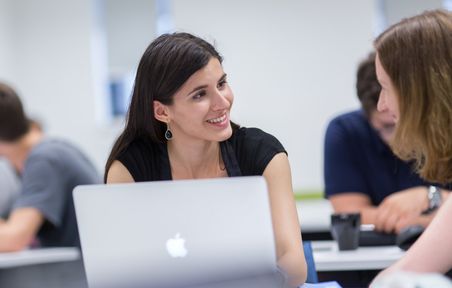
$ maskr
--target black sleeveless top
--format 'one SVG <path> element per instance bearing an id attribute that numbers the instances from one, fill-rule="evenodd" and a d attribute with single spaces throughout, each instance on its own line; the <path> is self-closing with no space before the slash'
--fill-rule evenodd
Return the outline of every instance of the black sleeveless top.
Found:
<path id="1" fill-rule="evenodd" d="M 287 153 L 282 145 L 275 137 L 256 128 L 246 128 L 242 127 L 232 132 L 232 136 L 226 141 L 220 142 L 221 154 L 229 177 L 240 176 L 245 176 L 262 175 L 268 164 L 275 155 L 282 152 Z M 141 138 L 133 141 L 117 158 L 128 170 L 136 182 L 164 180 L 172 180 L 171 171 L 166 143 L 156 143 L 148 139 Z"/>

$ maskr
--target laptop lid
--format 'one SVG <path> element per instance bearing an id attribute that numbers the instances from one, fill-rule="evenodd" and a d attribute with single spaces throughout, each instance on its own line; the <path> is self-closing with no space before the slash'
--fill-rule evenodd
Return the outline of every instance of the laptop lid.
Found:
<path id="1" fill-rule="evenodd" d="M 91 288 L 138 287 L 180 287 L 249 277 L 274 272 L 276 267 L 276 256 L 268 193 L 265 179 L 260 176 L 193 180 L 161 181 L 125 184 L 77 186 L 74 190 L 74 200 L 84 262 L 88 283 Z"/>

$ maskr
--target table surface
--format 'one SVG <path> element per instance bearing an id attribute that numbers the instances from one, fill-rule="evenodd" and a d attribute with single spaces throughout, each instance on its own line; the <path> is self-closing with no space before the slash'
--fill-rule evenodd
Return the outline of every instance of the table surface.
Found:
<path id="1" fill-rule="evenodd" d="M 325 199 L 317 199 L 315 200 L 303 200 L 296 203 L 299 221 L 303 233 L 308 232 L 328 232 L 330 229 L 330 216 L 333 212 L 333 209 L 329 201 Z"/>
<path id="2" fill-rule="evenodd" d="M 405 252 L 396 246 L 361 247 L 356 250 L 346 251 L 339 251 L 336 241 L 312 241 L 313 254 L 317 272 L 328 271 L 347 271 L 370 270 L 380 270 L 386 268 L 403 256 Z"/>
<path id="3" fill-rule="evenodd" d="M 78 248 L 70 247 L 59 247 L 57 248 L 49 248 L 31 249 L 18 252 L 0 253 L 0 268 L 9 268 L 21 266 L 40 264 L 60 262 L 74 261 L 80 259 L 80 252 Z"/>

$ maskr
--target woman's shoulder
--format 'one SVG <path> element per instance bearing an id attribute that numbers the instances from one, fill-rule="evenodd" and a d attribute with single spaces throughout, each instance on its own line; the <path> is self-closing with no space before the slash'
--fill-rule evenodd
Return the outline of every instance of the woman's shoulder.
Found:
<path id="1" fill-rule="evenodd" d="M 376 131 L 371 126 L 363 110 L 358 110 L 339 115 L 329 122 L 326 130 L 325 135 L 326 142 L 334 145 L 337 141 L 348 143 L 352 142 L 363 143 L 373 143 L 380 138 Z"/>
<path id="2" fill-rule="evenodd" d="M 157 143 L 147 139 L 135 139 L 121 152 L 117 158 L 126 168 L 132 176 L 136 182 L 146 181 L 161 180 L 162 174 L 166 173 L 166 167 L 163 159 L 165 159 L 165 146 L 161 143 Z"/>
<path id="3" fill-rule="evenodd" d="M 361 109 L 341 114 L 335 117 L 329 122 L 327 130 L 334 131 L 342 130 L 350 132 L 358 132 L 367 131 L 370 126 L 363 110 Z"/>
<path id="4" fill-rule="evenodd" d="M 287 153 L 283 146 L 276 137 L 258 128 L 250 128 L 242 127 L 235 130 L 228 142 L 231 144 L 233 152 L 237 160 L 242 173 L 242 175 L 261 175 L 272 158 L 277 154 L 282 152 Z"/>
<path id="5" fill-rule="evenodd" d="M 153 142 L 149 139 L 141 138 L 137 138 L 132 141 L 119 155 L 117 160 L 121 160 L 133 158 L 136 162 L 144 159 L 148 159 L 152 156 L 161 152 L 161 145 L 163 144 Z"/>
<path id="6" fill-rule="evenodd" d="M 243 145 L 252 147 L 259 143 L 279 143 L 278 139 L 273 135 L 262 130 L 258 128 L 252 127 L 240 127 L 234 131 L 229 141 L 237 145 Z"/>
<path id="7" fill-rule="evenodd" d="M 240 127 L 233 132 L 231 138 L 228 140 L 236 150 L 242 150 L 255 151 L 265 149 L 275 149 L 280 151 L 284 151 L 284 147 L 275 136 L 262 130 L 258 128 L 252 127 L 249 128 L 245 127 Z"/>

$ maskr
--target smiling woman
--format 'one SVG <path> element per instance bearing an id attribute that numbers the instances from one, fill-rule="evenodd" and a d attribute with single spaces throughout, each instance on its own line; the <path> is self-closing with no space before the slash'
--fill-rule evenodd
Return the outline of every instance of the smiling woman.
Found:
<path id="1" fill-rule="evenodd" d="M 444 184 L 448 190 L 452 189 L 452 139 L 450 134 L 452 119 L 452 12 L 443 10 L 433 10 L 405 19 L 389 28 L 375 40 L 375 47 L 377 52 L 376 63 L 378 78 L 383 88 L 378 105 L 380 111 L 387 111 L 393 115 L 397 122 L 396 131 L 392 145 L 396 153 L 405 159 L 415 159 L 420 175 L 425 179 Z M 445 273 L 452 268 L 452 231 L 449 226 L 452 215 L 452 198 L 449 191 L 446 194 L 447 200 L 443 202 L 434 219 L 420 237 L 400 260 L 381 273 L 379 277 L 396 271 L 429 272 Z"/>
<path id="2" fill-rule="evenodd" d="M 232 133 L 229 117 L 229 113 L 233 102 L 233 94 L 226 80 L 226 76 L 219 60 L 215 58 L 211 58 L 205 67 L 192 74 L 189 78 L 174 95 L 172 105 L 165 105 L 158 101 L 154 101 L 154 110 L 155 118 L 171 127 L 172 133 L 179 136 L 170 142 L 169 148 L 174 148 L 176 142 L 184 142 L 199 138 L 211 141 L 221 142 L 229 138 Z"/>
<path id="3" fill-rule="evenodd" d="M 222 58 L 212 45 L 199 38 L 187 33 L 176 33 L 161 35 L 149 45 L 141 59 L 136 76 L 133 94 L 127 117 L 126 127 L 115 143 L 106 165 L 104 180 L 108 183 L 207 178 L 263 175 L 267 182 L 275 236 L 278 264 L 286 276 L 290 286 L 298 286 L 306 280 L 306 264 L 301 244 L 301 236 L 298 219 L 293 197 L 291 174 L 287 153 L 279 141 L 275 137 L 256 128 L 239 127 L 230 120 L 230 113 L 234 98 L 222 65 Z"/>

